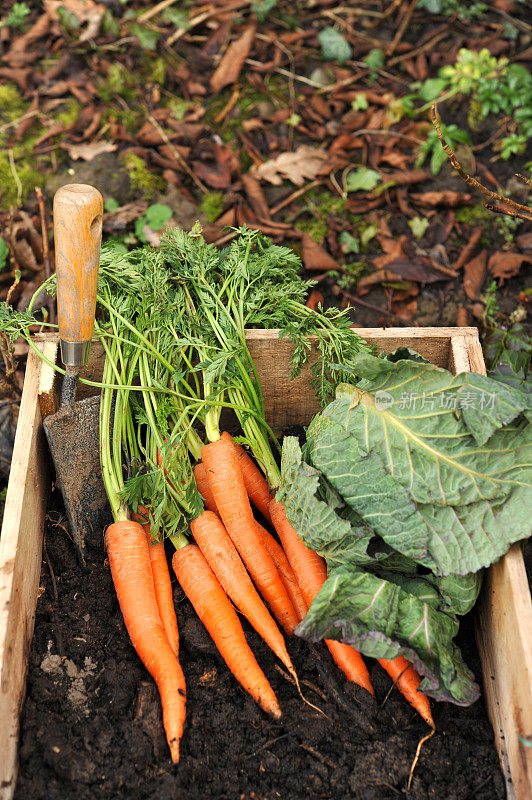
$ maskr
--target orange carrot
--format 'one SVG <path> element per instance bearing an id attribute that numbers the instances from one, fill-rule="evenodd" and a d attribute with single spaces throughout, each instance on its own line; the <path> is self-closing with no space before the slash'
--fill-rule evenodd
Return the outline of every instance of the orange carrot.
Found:
<path id="1" fill-rule="evenodd" d="M 235 611 L 224 591 L 197 545 L 187 545 L 174 552 L 172 564 L 179 583 L 214 641 L 221 655 L 234 676 L 264 710 L 276 718 L 282 715 L 275 695 L 267 679 L 257 663 L 253 654 L 246 641 L 241 624 Z"/>
<path id="2" fill-rule="evenodd" d="M 244 448 L 239 443 L 232 442 L 238 454 L 241 467 L 247 492 L 250 499 L 269 522 L 270 518 L 269 504 L 272 498 L 266 479 Z"/>
<path id="3" fill-rule="evenodd" d="M 256 526 L 267 549 L 276 567 L 297 615 L 299 622 L 304 618 L 307 608 L 296 578 L 283 549 L 270 533 L 259 523 L 255 521 Z M 198 490 L 202 496 L 207 509 L 218 514 L 218 510 L 212 492 L 204 465 L 200 461 L 193 470 Z"/>
<path id="4" fill-rule="evenodd" d="M 281 541 L 283 548 L 296 576 L 306 604 L 310 606 L 312 602 L 321 589 L 327 577 L 326 565 L 324 559 L 305 545 L 288 520 L 283 506 L 273 499 L 270 503 L 270 513 L 272 521 Z M 374 693 L 367 668 L 361 656 L 353 647 L 334 640 L 324 640 L 334 660 L 349 680 L 356 683 L 364 688 L 373 695 Z"/>
<path id="5" fill-rule="evenodd" d="M 218 514 L 218 511 L 210 485 L 204 463 L 200 462 L 194 467 L 194 476 L 197 488 L 203 499 L 207 509 L 212 512 Z"/>
<path id="6" fill-rule="evenodd" d="M 303 619 L 308 609 L 294 572 L 286 555 L 282 547 L 270 533 L 260 523 L 256 521 L 256 526 L 267 549 L 277 569 L 300 622 Z"/>
<path id="7" fill-rule="evenodd" d="M 228 596 L 287 668 L 291 674 L 295 672 L 282 635 L 256 590 L 232 541 L 218 516 L 210 511 L 205 511 L 191 523 L 191 531 L 203 555 Z"/>
<path id="8" fill-rule="evenodd" d="M 179 747 L 184 725 L 186 710 L 186 689 L 184 676 L 179 662 L 168 641 L 158 610 L 146 535 L 141 525 L 133 521 L 120 521 L 112 524 L 106 531 L 105 540 L 113 581 L 126 627 L 132 643 L 141 660 L 156 682 L 161 698 L 163 713 L 163 722 L 173 763 L 179 762 Z"/>
<path id="9" fill-rule="evenodd" d="M 396 684 L 398 688 L 412 706 L 433 729 L 434 725 L 428 697 L 417 689 L 421 681 L 420 677 L 412 665 L 401 655 L 391 660 L 378 659 L 380 665 L 385 669 Z"/>
<path id="10" fill-rule="evenodd" d="M 271 557 L 268 552 L 256 527 L 241 471 L 237 453 L 229 434 L 223 434 L 220 439 L 203 447 L 202 458 L 218 511 L 226 529 L 246 566 L 260 593 L 269 605 L 273 615 L 288 633 L 292 634 L 298 622 L 298 618 Z"/>
<path id="11" fill-rule="evenodd" d="M 163 541 L 153 542 L 151 538 L 151 531 L 150 524 L 144 521 L 150 518 L 148 511 L 144 507 L 139 506 L 137 515 L 133 515 L 133 519 L 141 524 L 145 532 L 149 546 L 149 553 L 153 576 L 157 604 L 163 625 L 169 642 L 176 656 L 179 657 L 179 635 L 170 576 Z"/>

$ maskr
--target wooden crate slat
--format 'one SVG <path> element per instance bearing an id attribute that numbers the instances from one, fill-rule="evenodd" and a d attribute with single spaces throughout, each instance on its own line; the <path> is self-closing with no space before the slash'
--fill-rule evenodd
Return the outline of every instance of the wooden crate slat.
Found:
<path id="1" fill-rule="evenodd" d="M 15 788 L 19 718 L 24 697 L 26 671 L 34 623 L 42 554 L 42 541 L 49 483 L 48 453 L 42 426 L 38 397 L 41 363 L 36 354 L 29 352 L 25 380 L 14 447 L 0 543 L 0 800 L 10 800 Z"/>

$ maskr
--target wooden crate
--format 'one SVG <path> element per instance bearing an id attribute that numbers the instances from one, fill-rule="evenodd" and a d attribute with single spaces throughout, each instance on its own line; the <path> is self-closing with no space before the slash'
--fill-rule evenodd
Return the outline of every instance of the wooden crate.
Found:
<path id="1" fill-rule="evenodd" d="M 57 409 L 57 380 L 54 372 L 30 351 L 15 444 L 0 543 L 0 800 L 11 800 L 16 780 L 19 719 L 24 697 L 25 678 L 34 622 L 42 554 L 42 540 L 50 478 L 47 449 L 41 419 Z M 515 544 L 506 555 L 488 571 L 478 608 L 477 638 L 483 667 L 484 693 L 506 782 L 508 800 L 530 800 L 532 796 L 532 604 L 520 546 Z M 275 331 L 251 330 L 247 338 L 263 387 L 268 420 L 276 429 L 297 424 L 306 424 L 318 409 L 306 374 L 291 383 L 289 362 L 293 348 L 287 340 L 279 340 Z M 415 349 L 433 363 L 456 372 L 471 371 L 486 373 L 476 328 L 405 328 L 401 329 L 362 329 L 358 331 L 365 339 L 388 351 L 403 345 Z M 103 362 L 101 347 L 95 344 L 84 376 L 97 380 L 101 377 Z M 40 336 L 35 338 L 50 360 L 56 360 L 57 344 L 52 336 Z M 80 384 L 78 397 L 95 394 L 97 390 Z"/>

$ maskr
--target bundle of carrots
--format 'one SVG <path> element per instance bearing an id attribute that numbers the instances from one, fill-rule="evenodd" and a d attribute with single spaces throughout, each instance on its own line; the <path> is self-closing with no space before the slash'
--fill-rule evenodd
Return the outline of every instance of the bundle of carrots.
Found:
<path id="1" fill-rule="evenodd" d="M 103 250 L 98 297 L 99 317 L 96 328 L 106 353 L 100 415 L 100 449 L 102 473 L 115 522 L 106 531 L 105 538 L 114 585 L 131 642 L 158 686 L 163 710 L 163 722 L 173 762 L 177 762 L 185 720 L 186 686 L 179 658 L 179 637 L 164 540 L 173 544 L 172 568 L 182 588 L 234 676 L 264 710 L 276 718 L 282 714 L 277 698 L 247 643 L 236 609 L 249 621 L 297 682 L 297 676 L 280 629 L 291 636 L 328 577 L 325 561 L 305 545 L 274 498 L 279 481 L 278 443 L 267 423 L 261 387 L 244 335 L 247 327 L 281 327 L 294 343 L 294 375 L 309 361 L 311 334 L 316 338 L 318 353 L 311 370 L 318 397 L 325 402 L 342 376 L 340 364 L 347 364 L 354 353 L 369 349 L 351 330 L 344 314 L 311 311 L 303 303 L 308 286 L 296 275 L 299 263 L 293 252 L 274 245 L 257 232 L 244 229 L 224 254 L 206 244 L 197 229 L 188 235 L 176 229 L 165 236 L 159 253 L 147 248 L 128 255 Z M 421 679 L 403 657 L 380 663 L 421 716 L 433 727 L 428 698 L 417 689 Z M 347 678 L 374 694 L 367 668 L 359 652 L 345 643 L 327 640 L 330 653 Z M 255 459 L 219 425 L 224 408 L 234 412 L 241 430 L 238 439 L 247 445 Z M 253 506 L 278 538 L 254 518 Z"/>

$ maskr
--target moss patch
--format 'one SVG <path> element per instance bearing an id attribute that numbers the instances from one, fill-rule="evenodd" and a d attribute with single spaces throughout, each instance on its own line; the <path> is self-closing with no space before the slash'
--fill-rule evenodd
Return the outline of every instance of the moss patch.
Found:
<path id="1" fill-rule="evenodd" d="M 5 124 L 16 120 L 24 114 L 28 106 L 23 100 L 21 95 L 17 87 L 14 83 L 8 82 L 0 86 L 0 123 Z"/>
<path id="2" fill-rule="evenodd" d="M 163 191 L 165 187 L 165 183 L 161 175 L 150 171 L 142 158 L 132 153 L 128 153 L 124 155 L 124 164 L 128 172 L 132 190 L 138 192 L 142 199 L 149 200 L 159 191 Z"/>
<path id="3" fill-rule="evenodd" d="M 18 205 L 18 189 L 9 160 L 8 153 L 0 153 L 0 207 L 7 208 Z M 21 198 L 21 202 L 25 203 L 29 193 L 37 186 L 42 186 L 46 177 L 42 173 L 37 171 L 23 160 L 17 160 L 17 153 L 20 148 L 15 148 L 14 153 L 14 157 L 16 172 L 22 186 Z"/>
<path id="4" fill-rule="evenodd" d="M 203 197 L 200 207 L 201 212 L 206 218 L 208 222 L 212 224 L 222 214 L 224 203 L 224 195 L 220 192 L 210 192 Z"/>

